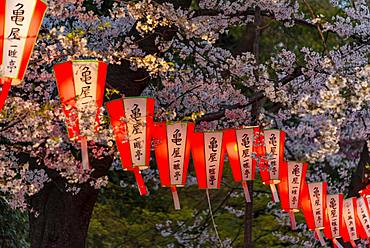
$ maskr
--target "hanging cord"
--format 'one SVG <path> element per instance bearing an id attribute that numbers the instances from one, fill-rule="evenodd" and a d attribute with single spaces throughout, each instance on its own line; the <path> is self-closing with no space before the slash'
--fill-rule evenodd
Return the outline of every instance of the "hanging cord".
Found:
<path id="1" fill-rule="evenodd" d="M 222 242 L 220 238 L 217 230 L 217 226 L 216 226 L 213 214 L 212 209 L 209 193 L 209 191 L 210 190 L 206 189 L 206 193 L 208 202 L 209 209 L 212 221 L 213 226 L 216 234 L 216 236 L 220 244 L 220 247 L 224 247 Z"/>

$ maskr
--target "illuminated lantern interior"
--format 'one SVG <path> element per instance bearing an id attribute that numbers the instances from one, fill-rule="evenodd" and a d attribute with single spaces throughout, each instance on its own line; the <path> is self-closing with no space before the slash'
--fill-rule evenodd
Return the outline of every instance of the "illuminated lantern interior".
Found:
<path id="1" fill-rule="evenodd" d="M 258 127 L 245 127 L 247 128 L 233 129 L 229 129 L 224 131 L 224 140 L 228 157 L 232 171 L 234 181 L 239 182 L 241 181 L 245 196 L 246 202 L 251 202 L 250 191 L 249 193 L 247 182 L 248 181 L 254 180 L 256 167 L 256 160 L 252 157 L 256 155 L 258 146 L 256 144 L 260 131 Z"/>
<path id="2" fill-rule="evenodd" d="M 38 0 L 2 0 L 0 4 L 0 60 L 1 64 L 0 83 L 0 112 L 3 107 L 11 86 L 20 84 L 24 77 L 31 54 L 38 35 L 38 34 L 47 6 L 45 2 Z"/>
<path id="3" fill-rule="evenodd" d="M 151 142 L 153 125 L 154 105 L 154 99 L 145 97 L 126 97 L 128 98 L 119 99 L 111 101 L 106 104 L 110 119 L 111 124 L 113 128 L 117 146 L 119 151 L 122 164 L 124 170 L 133 171 L 138 185 L 139 191 L 141 195 L 147 195 L 148 193 L 140 171 L 149 167 Z"/>
<path id="4" fill-rule="evenodd" d="M 279 202 L 278 194 L 276 189 L 276 185 L 280 183 L 280 169 L 284 161 L 284 152 L 285 132 L 278 130 L 264 130 L 264 140 L 266 152 L 266 158 L 260 161 L 259 166 L 261 178 L 264 184 L 269 184 L 273 195 L 274 202 Z"/>
<path id="5" fill-rule="evenodd" d="M 170 187 L 173 197 L 175 209 L 180 209 L 180 205 L 177 192 L 177 187 L 185 187 L 190 154 L 191 142 L 195 126 L 193 123 L 183 122 L 163 122 L 161 123 L 156 123 L 154 129 L 153 134 L 155 154 L 160 177 L 161 185 L 164 187 Z"/>
<path id="6" fill-rule="evenodd" d="M 332 240 L 334 246 L 341 247 L 342 247 L 338 240 L 336 240 L 342 237 L 343 230 L 342 219 L 343 198 L 343 194 L 334 194 L 332 195 L 327 195 L 326 207 L 326 211 L 324 223 L 325 223 L 324 233 L 327 238 Z"/>
<path id="7" fill-rule="evenodd" d="M 352 247 L 356 247 L 355 240 L 359 239 L 358 234 L 358 224 L 356 218 L 357 220 L 356 214 L 357 216 L 357 205 L 356 203 L 357 201 L 355 197 L 350 197 L 352 198 L 345 199 L 343 202 L 343 208 L 342 212 L 343 218 L 342 217 L 343 222 L 344 230 L 342 234 L 342 237 L 345 242 L 350 242 L 352 246 Z"/>
<path id="8" fill-rule="evenodd" d="M 82 158 L 82 168 L 86 170 L 90 168 L 88 157 L 87 141 L 87 137 L 92 137 L 97 130 L 100 122 L 99 119 L 99 113 L 103 103 L 105 86 L 105 82 L 107 70 L 107 64 L 103 62 L 95 60 L 77 60 L 54 65 L 54 70 L 58 89 L 64 112 L 66 116 L 66 122 L 69 138 L 73 140 L 78 140 L 81 142 Z"/>
<path id="9" fill-rule="evenodd" d="M 295 219 L 294 212 L 299 212 L 301 205 L 301 200 L 303 188 L 305 181 L 306 173 L 308 165 L 305 163 L 292 161 L 286 162 L 284 161 L 282 166 L 280 167 L 281 181 L 278 185 L 281 204 L 282 210 L 289 213 L 291 224 L 292 229 L 295 230 L 296 228 L 296 223 Z"/>
<path id="10" fill-rule="evenodd" d="M 223 163 L 224 165 L 225 146 L 223 140 L 223 131 L 215 131 L 213 132 L 194 132 L 193 138 L 191 146 L 192 154 L 193 161 L 199 188 L 204 189 L 219 189 L 222 177 Z"/>
<path id="11" fill-rule="evenodd" d="M 324 220 L 326 212 L 327 182 L 317 182 L 315 183 L 303 183 L 302 199 L 301 204 L 302 209 L 307 225 L 310 230 L 314 230 L 316 235 L 318 238 L 322 246 L 325 246 L 325 242 L 320 230 L 325 229 Z"/>
<path id="12" fill-rule="evenodd" d="M 369 210 L 366 201 L 368 200 L 367 199 L 361 196 L 362 197 L 357 198 L 356 206 L 358 229 L 358 235 L 359 235 L 361 239 L 369 239 L 370 237 L 370 221 Z"/>

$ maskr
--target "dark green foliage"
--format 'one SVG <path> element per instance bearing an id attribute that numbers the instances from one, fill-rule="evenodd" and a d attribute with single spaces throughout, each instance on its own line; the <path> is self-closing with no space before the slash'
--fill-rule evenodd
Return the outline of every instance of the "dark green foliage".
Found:
<path id="1" fill-rule="evenodd" d="M 23 213 L 17 210 L 11 209 L 7 203 L 0 196 L 0 248 L 25 248 L 29 247 L 28 230 L 28 217 L 27 213 Z"/>

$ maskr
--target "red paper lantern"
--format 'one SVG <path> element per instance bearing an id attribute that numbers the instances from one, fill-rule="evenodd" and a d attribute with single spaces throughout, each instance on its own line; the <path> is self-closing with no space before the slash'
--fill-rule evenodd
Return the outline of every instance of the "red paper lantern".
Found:
<path id="1" fill-rule="evenodd" d="M 202 189 L 219 189 L 222 177 L 222 173 L 224 161 L 225 149 L 225 145 L 223 141 L 223 131 L 215 131 L 213 132 L 195 132 L 191 144 L 192 156 L 199 188 Z"/>
<path id="2" fill-rule="evenodd" d="M 341 247 L 340 243 L 336 240 L 342 237 L 343 229 L 342 220 L 343 198 L 343 194 L 336 194 L 334 195 L 327 195 L 326 207 L 325 222 L 325 227 L 323 231 L 324 231 L 325 236 L 333 241 L 334 246 Z"/>
<path id="3" fill-rule="evenodd" d="M 360 190 L 359 193 L 364 199 L 368 209 L 370 210 L 370 185 L 367 185 L 365 189 Z"/>
<path id="4" fill-rule="evenodd" d="M 320 230 L 325 229 L 324 221 L 326 212 L 327 186 L 327 182 L 318 182 L 314 183 L 304 183 L 304 188 L 302 192 L 302 199 L 301 203 L 302 209 L 307 225 L 310 230 L 314 230 L 316 235 L 318 238 L 322 246 L 325 246 L 325 242 L 322 235 Z"/>
<path id="5" fill-rule="evenodd" d="M 261 130 L 257 127 L 248 127 L 244 128 L 224 130 L 224 140 L 234 179 L 234 181 L 239 182 L 241 181 L 245 196 L 247 202 L 251 202 L 250 194 L 248 188 L 247 181 L 254 180 L 256 167 L 256 161 L 253 157 L 261 149 L 260 146 L 264 144 L 258 144 L 261 134 Z"/>
<path id="6" fill-rule="evenodd" d="M 281 178 L 281 182 L 278 184 L 279 188 L 279 192 L 281 204 L 283 210 L 289 213 L 291 224 L 292 229 L 295 230 L 296 228 L 296 224 L 294 214 L 295 212 L 299 212 L 303 188 L 305 181 L 306 173 L 308 165 L 307 163 L 288 161 L 290 162 L 284 162 L 280 169 Z"/>
<path id="7" fill-rule="evenodd" d="M 0 59 L 1 65 L 0 88 L 0 112 L 3 107 L 11 86 L 19 84 L 23 80 L 30 56 L 32 52 L 47 6 L 46 3 L 40 0 L 2 0 L 0 4 Z"/>
<path id="8" fill-rule="evenodd" d="M 370 184 L 366 186 L 366 188 L 359 191 L 359 194 L 365 198 L 370 198 Z"/>
<path id="9" fill-rule="evenodd" d="M 66 116 L 66 121 L 69 138 L 79 140 L 81 143 L 82 155 L 82 169 L 89 169 L 90 167 L 88 159 L 87 136 L 95 132 L 99 124 L 99 113 L 103 103 L 107 68 L 107 64 L 103 62 L 95 60 L 76 60 L 54 65 L 54 71 L 57 85 L 64 112 Z"/>
<path id="10" fill-rule="evenodd" d="M 363 239 L 369 239 L 370 237 L 370 220 L 369 211 L 365 198 L 361 197 L 357 198 L 357 209 L 356 209 L 358 221 L 358 232 L 359 236 Z"/>
<path id="11" fill-rule="evenodd" d="M 154 128 L 153 135 L 155 146 L 155 154 L 160 177 L 161 185 L 164 187 L 170 187 L 172 192 L 175 208 L 176 209 L 180 209 L 180 205 L 176 187 L 184 187 L 186 183 L 187 173 L 190 155 L 191 141 L 193 136 L 195 124 L 187 122 L 171 122 L 169 123 L 163 122 L 161 123 L 156 123 Z"/>
<path id="12" fill-rule="evenodd" d="M 342 237 L 345 242 L 350 242 L 352 246 L 352 247 L 356 247 L 355 240 L 359 239 L 358 234 L 358 224 L 356 219 L 357 213 L 357 208 L 356 199 L 357 198 L 354 197 L 346 199 L 343 202 L 343 219 L 342 217 L 344 230 L 342 236 Z"/>
<path id="13" fill-rule="evenodd" d="M 126 97 L 128 98 L 119 99 L 111 101 L 106 104 L 108 112 L 110 116 L 110 121 L 113 128 L 117 146 L 119 151 L 123 168 L 125 170 L 133 171 L 138 185 L 139 191 L 141 195 L 147 195 L 148 193 L 140 171 L 149 167 L 151 142 L 153 125 L 154 107 L 155 102 L 153 98 L 141 97 Z"/>
<path id="14" fill-rule="evenodd" d="M 280 183 L 280 168 L 284 161 L 284 152 L 285 132 L 278 130 L 264 130 L 264 140 L 266 151 L 266 156 L 269 156 L 269 159 L 262 159 L 259 165 L 260 173 L 263 184 L 269 184 L 273 195 L 274 202 L 279 202 L 279 199 L 276 188 L 276 185 Z"/>

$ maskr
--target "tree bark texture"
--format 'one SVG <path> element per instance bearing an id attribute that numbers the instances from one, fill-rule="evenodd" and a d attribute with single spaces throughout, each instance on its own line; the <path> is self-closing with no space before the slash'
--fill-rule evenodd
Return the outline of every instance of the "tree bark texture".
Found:
<path id="1" fill-rule="evenodd" d="M 253 181 L 250 182 L 248 182 L 248 188 L 251 193 L 251 202 L 245 204 L 244 228 L 244 248 L 253 248 Z M 261 17 L 260 10 L 257 6 L 256 8 L 254 24 L 252 30 L 254 36 L 252 50 L 258 64 L 258 59 L 260 47 L 260 39 L 261 31 L 258 29 L 261 24 Z M 261 101 L 257 101 L 252 104 L 252 112 L 251 110 L 252 121 L 251 125 L 257 125 L 258 115 L 261 105 Z M 256 80 L 258 80 L 257 75 L 256 76 Z"/>
<path id="2" fill-rule="evenodd" d="M 30 232 L 31 248 L 84 248 L 89 224 L 92 213 L 98 194 L 99 190 L 93 188 L 88 182 L 81 185 L 76 185 L 81 189 L 75 196 L 71 192 L 67 192 L 66 184 L 66 180 L 60 176 L 58 172 L 51 170 L 47 170 L 48 175 L 51 179 L 40 192 L 31 197 L 29 201 L 31 207 L 34 212 L 29 213 Z M 106 157 L 100 160 L 90 159 L 91 164 L 95 170 L 91 176 L 94 178 L 98 178 L 107 174 L 112 161 L 112 157 Z"/>

